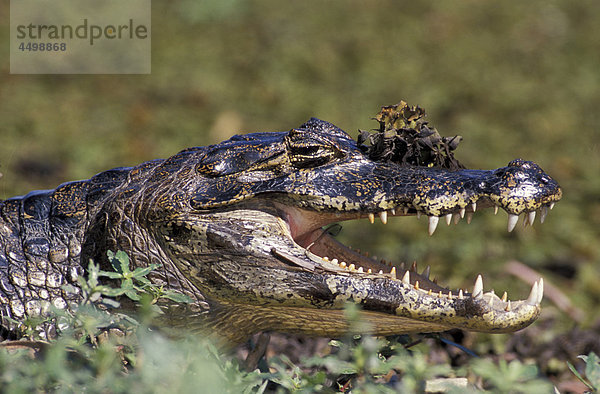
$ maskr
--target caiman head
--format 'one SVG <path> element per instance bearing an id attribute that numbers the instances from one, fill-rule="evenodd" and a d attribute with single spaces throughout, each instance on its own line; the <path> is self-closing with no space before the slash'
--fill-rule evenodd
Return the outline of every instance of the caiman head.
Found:
<path id="1" fill-rule="evenodd" d="M 508 230 L 512 230 L 520 214 L 532 224 L 537 211 L 542 219 L 561 195 L 559 185 L 531 161 L 514 160 L 505 167 L 490 171 L 461 169 L 453 170 L 374 160 L 346 133 L 332 124 L 314 118 L 289 132 L 260 133 L 236 136 L 218 145 L 184 151 L 185 163 L 165 161 L 154 173 L 172 173 L 177 181 L 167 184 L 149 179 L 145 202 L 145 227 L 177 271 L 201 297 L 205 315 L 204 319 L 217 333 L 234 342 L 258 331 L 269 330 L 333 337 L 343 335 L 348 328 L 342 313 L 346 302 L 358 303 L 372 333 L 378 335 L 442 331 L 455 328 L 487 332 L 511 332 L 529 325 L 539 316 L 543 289 L 542 279 L 535 283 L 528 298 L 514 302 L 484 290 L 481 275 L 476 279 L 472 291 L 452 291 L 430 280 L 429 273 L 383 264 L 341 244 L 326 231 L 326 226 L 340 221 L 379 218 L 384 224 L 392 216 L 427 215 L 429 222 L 429 234 L 433 234 L 439 221 L 459 220 L 482 208 L 501 208 L 509 213 Z"/>

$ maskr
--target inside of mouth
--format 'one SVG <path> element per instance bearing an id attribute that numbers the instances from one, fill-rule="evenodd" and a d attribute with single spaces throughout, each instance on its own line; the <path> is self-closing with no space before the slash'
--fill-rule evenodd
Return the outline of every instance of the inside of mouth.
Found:
<path id="1" fill-rule="evenodd" d="M 306 249 L 311 253 L 320 257 L 326 261 L 345 269 L 352 273 L 361 274 L 385 275 L 399 280 L 403 278 L 408 270 L 410 272 L 407 278 L 411 285 L 415 285 L 424 290 L 431 290 L 436 293 L 441 292 L 444 294 L 448 294 L 450 290 L 439 285 L 429 278 L 429 268 L 426 268 L 422 273 L 418 273 L 414 262 L 410 267 L 406 267 L 406 263 L 388 262 L 383 260 L 379 260 L 369 257 L 369 253 L 356 250 L 346 246 L 337 240 L 324 228 L 319 228 L 293 238 L 297 244 Z"/>

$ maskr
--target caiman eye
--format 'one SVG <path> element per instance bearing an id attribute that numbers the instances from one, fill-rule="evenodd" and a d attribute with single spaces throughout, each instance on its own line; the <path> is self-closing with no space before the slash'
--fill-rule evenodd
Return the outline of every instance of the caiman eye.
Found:
<path id="1" fill-rule="evenodd" d="M 290 144 L 289 149 L 289 155 L 292 165 L 298 168 L 304 168 L 320 166 L 329 162 L 335 158 L 339 152 L 332 145 L 315 144 L 314 141 L 298 141 L 298 142 Z"/>
<path id="2" fill-rule="evenodd" d="M 287 148 L 290 161 L 293 166 L 299 168 L 308 168 L 323 165 L 339 157 L 343 156 L 342 152 L 331 142 L 318 136 L 314 135 L 309 136 L 307 132 L 301 132 L 297 130 L 293 130 L 286 139 Z"/>

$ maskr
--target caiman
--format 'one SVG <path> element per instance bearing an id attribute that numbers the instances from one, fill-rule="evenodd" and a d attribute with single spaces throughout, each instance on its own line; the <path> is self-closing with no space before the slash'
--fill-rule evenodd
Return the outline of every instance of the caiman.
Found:
<path id="1" fill-rule="evenodd" d="M 531 224 L 539 211 L 542 219 L 562 194 L 558 184 L 535 163 L 518 159 L 496 170 L 472 170 L 422 162 L 413 154 L 393 161 L 395 147 L 388 145 L 390 155 L 364 144 L 365 138 L 356 141 L 335 125 L 313 118 L 300 126 L 284 132 L 267 132 L 235 136 L 219 144 L 186 149 L 169 158 L 150 161 L 131 168 L 116 168 L 97 174 L 90 179 L 62 184 L 53 190 L 37 191 L 0 202 L 0 313 L 3 339 L 16 337 L 23 319 L 46 312 L 50 305 L 67 309 L 82 296 L 66 290 L 65 284 L 76 286 L 90 259 L 107 265 L 107 251 L 124 250 L 130 257 L 132 268 L 161 264 L 150 276 L 152 283 L 187 294 L 194 302 L 185 305 L 167 301 L 161 305 L 170 324 L 211 330 L 234 344 L 259 331 L 277 331 L 329 337 L 342 336 L 348 328 L 343 312 L 346 302 L 358 303 L 371 333 L 378 335 L 443 331 L 455 328 L 486 332 L 512 332 L 527 326 L 539 316 L 543 289 L 542 279 L 536 282 L 526 300 L 512 301 L 484 290 L 481 275 L 476 278 L 472 291 L 452 291 L 429 279 L 429 273 L 383 264 L 339 243 L 327 230 L 327 226 L 340 221 L 379 218 L 385 224 L 391 216 L 428 216 L 428 232 L 433 235 L 439 220 L 459 220 L 482 208 L 501 208 L 508 212 L 508 229 L 512 231 L 520 214 Z M 379 141 L 392 141 L 387 128 Z M 40 335 L 55 335 L 51 326 Z M 400 107 L 384 107 L 389 112 Z"/>

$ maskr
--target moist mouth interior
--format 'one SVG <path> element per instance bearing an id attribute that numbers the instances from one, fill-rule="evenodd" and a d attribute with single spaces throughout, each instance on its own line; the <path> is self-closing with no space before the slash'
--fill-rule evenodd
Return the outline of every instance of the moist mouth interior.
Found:
<path id="1" fill-rule="evenodd" d="M 369 215 L 354 215 L 354 217 L 341 217 L 341 215 L 323 215 L 322 220 L 328 220 L 328 225 L 315 228 L 301 228 L 309 222 L 315 227 L 318 222 L 314 220 L 312 212 L 304 211 L 288 215 L 288 223 L 294 242 L 308 251 L 326 261 L 338 266 L 351 274 L 362 275 L 377 275 L 399 280 L 405 278 L 405 273 L 409 272 L 407 278 L 410 283 L 424 290 L 431 290 L 436 293 L 440 291 L 444 294 L 448 294 L 450 290 L 439 285 L 429 278 L 429 266 L 422 273 L 418 274 L 415 261 L 409 268 L 405 267 L 406 264 L 397 262 L 389 263 L 384 260 L 378 261 L 369 257 L 368 252 L 362 253 L 347 246 L 337 240 L 330 234 L 329 227 L 332 219 L 341 219 L 346 220 L 359 219 Z M 304 215 L 301 220 L 297 220 L 299 214 Z"/>

